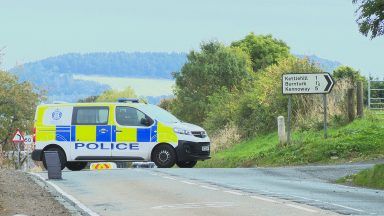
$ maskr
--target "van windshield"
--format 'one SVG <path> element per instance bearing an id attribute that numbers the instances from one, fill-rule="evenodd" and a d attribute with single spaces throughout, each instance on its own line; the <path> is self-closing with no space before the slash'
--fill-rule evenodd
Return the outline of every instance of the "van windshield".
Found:
<path id="1" fill-rule="evenodd" d="M 139 107 L 141 111 L 142 111 L 152 118 L 153 118 L 161 122 L 170 123 L 177 123 L 181 121 L 176 117 L 167 111 L 155 105 L 147 104 Z"/>

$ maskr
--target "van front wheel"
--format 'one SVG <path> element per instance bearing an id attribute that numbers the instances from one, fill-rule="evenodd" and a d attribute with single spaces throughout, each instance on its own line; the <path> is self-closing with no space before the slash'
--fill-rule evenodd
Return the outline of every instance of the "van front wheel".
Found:
<path id="1" fill-rule="evenodd" d="M 67 168 L 72 171 L 79 171 L 83 169 L 87 166 L 87 162 L 67 162 L 66 165 Z"/>
<path id="2" fill-rule="evenodd" d="M 152 158 L 151 156 L 152 161 L 156 164 L 157 167 L 162 168 L 170 168 L 175 165 L 176 159 L 176 153 L 173 147 L 169 145 L 165 144 L 161 144 L 161 145 L 156 146 L 152 153 Z"/>
<path id="3" fill-rule="evenodd" d="M 177 164 L 177 166 L 181 168 L 192 168 L 196 165 L 197 161 L 179 161 L 175 163 Z"/>

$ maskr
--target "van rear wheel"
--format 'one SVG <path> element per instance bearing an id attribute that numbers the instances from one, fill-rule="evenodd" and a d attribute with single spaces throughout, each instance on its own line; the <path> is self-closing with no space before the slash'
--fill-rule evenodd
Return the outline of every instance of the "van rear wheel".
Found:
<path id="1" fill-rule="evenodd" d="M 59 148 L 55 147 L 50 147 L 46 149 L 45 149 L 43 153 L 42 159 L 44 168 L 47 170 L 47 164 L 45 158 L 44 152 L 47 151 L 57 151 L 58 153 L 61 166 L 61 170 L 63 170 L 65 168 L 66 162 L 66 156 L 64 152 L 64 151 Z"/>
<path id="2" fill-rule="evenodd" d="M 176 159 L 176 153 L 173 147 L 167 144 L 163 144 L 156 146 L 152 153 L 151 160 L 155 163 L 158 168 L 170 168 L 175 165 Z"/>
<path id="3" fill-rule="evenodd" d="M 87 162 L 67 162 L 66 165 L 67 168 L 72 171 L 79 171 L 83 169 L 87 166 Z"/>
<path id="4" fill-rule="evenodd" d="M 177 166 L 181 168 L 193 168 L 197 163 L 197 161 L 179 161 L 175 163 L 177 164 Z"/>

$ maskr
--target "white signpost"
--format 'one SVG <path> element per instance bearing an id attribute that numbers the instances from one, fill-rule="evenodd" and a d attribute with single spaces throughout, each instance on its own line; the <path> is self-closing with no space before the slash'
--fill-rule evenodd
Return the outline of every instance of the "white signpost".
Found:
<path id="1" fill-rule="evenodd" d="M 287 136 L 288 144 L 290 141 L 290 137 L 291 131 L 290 133 L 291 115 L 291 95 L 300 94 L 323 94 L 324 114 L 324 138 L 327 138 L 327 101 L 326 94 L 330 93 L 335 83 L 333 79 L 329 73 L 292 73 L 288 74 L 282 74 L 282 91 L 283 95 L 289 95 L 288 100 L 288 131 Z"/>

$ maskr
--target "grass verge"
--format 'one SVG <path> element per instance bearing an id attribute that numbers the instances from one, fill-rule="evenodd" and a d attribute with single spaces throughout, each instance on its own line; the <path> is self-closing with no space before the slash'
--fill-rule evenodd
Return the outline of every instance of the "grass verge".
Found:
<path id="1" fill-rule="evenodd" d="M 273 133 L 261 136 L 239 143 L 228 149 L 219 152 L 212 155 L 212 159 L 197 163 L 197 167 L 241 167 L 264 166 L 277 166 L 325 163 L 334 163 L 354 161 L 360 161 L 372 159 L 384 158 L 384 120 L 379 118 L 375 115 L 369 115 L 362 119 L 358 119 L 351 123 L 345 126 L 335 127 L 331 127 L 328 132 L 329 136 L 327 140 L 323 138 L 323 131 L 295 131 L 292 135 L 292 144 L 282 147 L 278 145 L 278 140 L 277 133 Z"/>
<path id="2" fill-rule="evenodd" d="M 354 175 L 347 176 L 340 179 L 335 182 L 339 183 L 370 188 L 380 189 L 384 189 L 384 164 L 378 164 L 373 167 L 374 168 L 364 170 Z"/>

